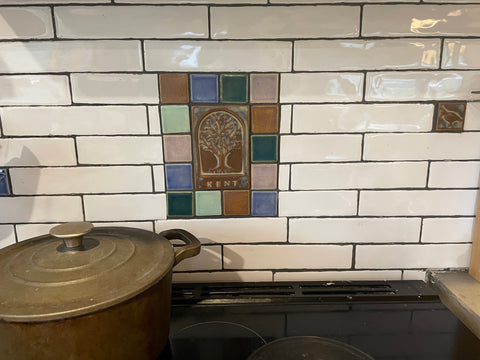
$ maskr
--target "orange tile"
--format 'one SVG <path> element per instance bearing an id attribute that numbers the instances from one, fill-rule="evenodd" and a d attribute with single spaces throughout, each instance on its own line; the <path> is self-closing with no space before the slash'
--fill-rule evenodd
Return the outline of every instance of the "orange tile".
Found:
<path id="1" fill-rule="evenodd" d="M 277 105 L 259 105 L 257 106 L 252 106 L 251 111 L 252 133 L 275 133 L 278 131 L 279 123 L 279 113 Z"/>
<path id="2" fill-rule="evenodd" d="M 167 104 L 168 103 L 188 103 L 189 99 L 188 84 L 188 75 L 184 73 L 164 73 L 159 75 L 160 87 L 160 97 L 161 103 Z"/>
<path id="3" fill-rule="evenodd" d="M 224 215 L 250 215 L 250 192 L 247 190 L 224 190 Z"/>

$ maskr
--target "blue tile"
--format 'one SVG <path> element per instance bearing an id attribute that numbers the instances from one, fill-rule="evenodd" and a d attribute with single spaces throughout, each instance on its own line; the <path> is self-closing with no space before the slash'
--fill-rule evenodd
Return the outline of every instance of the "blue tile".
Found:
<path id="1" fill-rule="evenodd" d="M 214 103 L 218 102 L 218 79 L 217 75 L 207 74 L 192 74 L 190 77 L 191 94 L 191 98 L 192 102 L 207 102 Z"/>
<path id="2" fill-rule="evenodd" d="M 251 208 L 251 212 L 252 216 L 277 216 L 277 192 L 273 191 L 266 191 L 258 192 L 252 191 Z"/>
<path id="3" fill-rule="evenodd" d="M 7 174 L 6 170 L 2 169 L 0 169 L 0 196 L 3 195 L 10 195 L 8 184 Z"/>
<path id="4" fill-rule="evenodd" d="M 172 164 L 170 165 L 165 165 L 166 179 L 167 190 L 186 190 L 193 189 L 192 172 L 192 164 Z"/>

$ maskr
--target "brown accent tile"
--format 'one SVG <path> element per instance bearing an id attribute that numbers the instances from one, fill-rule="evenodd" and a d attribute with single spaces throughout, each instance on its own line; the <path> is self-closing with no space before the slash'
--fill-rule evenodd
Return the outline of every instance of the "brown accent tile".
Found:
<path id="1" fill-rule="evenodd" d="M 165 162 L 189 162 L 192 160 L 191 141 L 191 135 L 166 135 L 163 137 L 164 147 L 164 154 Z"/>
<path id="2" fill-rule="evenodd" d="M 278 100 L 278 74 L 251 74 L 250 79 L 250 97 L 252 103 L 276 103 Z"/>
<path id="3" fill-rule="evenodd" d="M 224 215 L 250 215 L 250 192 L 247 190 L 224 190 Z"/>
<path id="4" fill-rule="evenodd" d="M 188 75 L 185 73 L 164 73 L 159 75 L 160 87 L 160 97 L 161 103 L 167 104 L 172 103 L 188 103 L 189 99 L 188 84 Z"/>
<path id="5" fill-rule="evenodd" d="M 438 107 L 436 123 L 436 131 L 462 131 L 464 126 L 466 108 L 467 104 L 466 102 L 438 102 Z"/>
<path id="6" fill-rule="evenodd" d="M 278 131 L 279 123 L 279 111 L 277 105 L 258 105 L 256 106 L 252 106 L 251 109 L 252 133 L 275 133 Z"/>
<path id="7" fill-rule="evenodd" d="M 252 189 L 264 190 L 271 189 L 276 189 L 277 185 L 277 164 L 251 164 L 251 175 Z"/>

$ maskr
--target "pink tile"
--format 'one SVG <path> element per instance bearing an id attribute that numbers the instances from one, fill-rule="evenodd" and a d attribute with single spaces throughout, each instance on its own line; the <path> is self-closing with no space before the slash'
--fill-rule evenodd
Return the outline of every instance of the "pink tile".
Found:
<path id="1" fill-rule="evenodd" d="M 252 189 L 276 189 L 277 185 L 277 164 L 252 164 L 251 167 L 252 176 L 251 174 L 252 184 Z"/>
<path id="2" fill-rule="evenodd" d="M 191 135 L 165 135 L 163 139 L 164 139 L 164 150 L 165 162 L 184 162 L 192 160 L 191 143 Z"/>
<path id="3" fill-rule="evenodd" d="M 278 101 L 278 74 L 251 74 L 250 82 L 251 102 L 254 103 L 273 103 Z"/>

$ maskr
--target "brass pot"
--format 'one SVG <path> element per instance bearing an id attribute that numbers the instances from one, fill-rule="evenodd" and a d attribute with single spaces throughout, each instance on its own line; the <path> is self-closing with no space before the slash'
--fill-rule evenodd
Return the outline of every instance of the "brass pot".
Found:
<path id="1" fill-rule="evenodd" d="M 50 234 L 27 240 L 0 250 L 0 355 L 6 359 L 70 359 L 155 359 L 165 347 L 169 333 L 172 268 L 183 259 L 197 255 L 200 250 L 200 243 L 196 237 L 186 231 L 178 229 L 168 230 L 158 234 L 143 230 L 123 227 L 93 227 L 89 222 L 61 224 L 51 230 Z M 171 239 L 181 239 L 185 245 L 174 250 Z"/>

